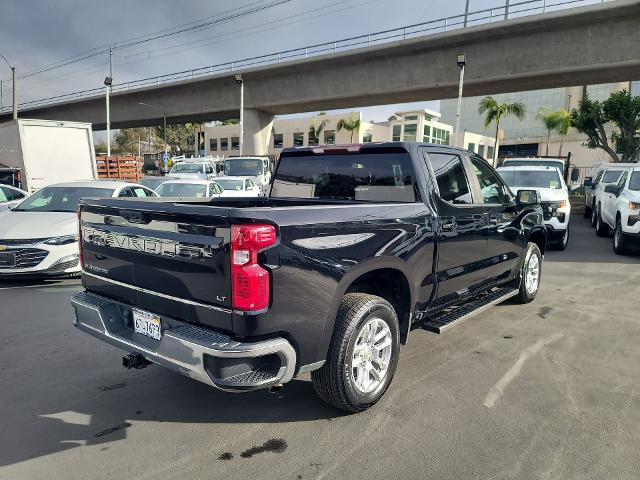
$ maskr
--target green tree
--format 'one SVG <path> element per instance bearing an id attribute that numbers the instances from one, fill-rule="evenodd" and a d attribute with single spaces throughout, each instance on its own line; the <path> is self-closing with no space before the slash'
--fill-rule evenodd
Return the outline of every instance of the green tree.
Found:
<path id="1" fill-rule="evenodd" d="M 580 132 L 588 136 L 587 147 L 594 149 L 602 149 L 609 155 L 614 162 L 637 162 L 640 156 L 640 139 L 637 133 L 640 128 L 640 96 L 633 97 L 625 89 L 611 94 L 609 98 L 603 102 L 592 100 L 585 94 L 577 109 L 573 109 L 571 113 L 571 125 Z M 609 139 L 606 128 L 609 124 L 613 129 Z"/>
<path id="2" fill-rule="evenodd" d="M 557 125 L 557 116 L 555 115 L 555 111 L 547 107 L 543 107 L 537 112 L 536 118 L 542 122 L 547 132 L 546 149 L 545 155 L 549 156 L 549 148 L 550 142 L 551 132 L 555 130 Z"/>
<path id="3" fill-rule="evenodd" d="M 172 154 L 182 154 L 187 148 L 187 139 L 194 137 L 194 132 L 199 128 L 200 124 L 194 123 L 185 123 L 187 124 L 167 125 L 166 140 L 168 151 Z M 161 149 L 164 149 L 164 140 L 165 136 L 164 127 L 160 126 L 154 128 L 156 137 L 157 137 L 161 145 Z"/>
<path id="4" fill-rule="evenodd" d="M 492 159 L 494 163 L 496 162 L 498 153 L 498 141 L 500 125 L 500 121 L 507 116 L 514 116 L 520 120 L 524 119 L 526 112 L 526 106 L 521 102 L 507 103 L 509 102 L 498 103 L 492 96 L 487 96 L 480 101 L 478 112 L 481 115 L 485 114 L 484 123 L 484 127 L 488 128 L 494 121 L 496 125 L 496 130 L 494 148 L 494 158 Z"/>
<path id="5" fill-rule="evenodd" d="M 320 137 L 323 131 L 329 122 L 327 118 L 322 118 L 320 121 L 320 117 L 326 116 L 326 112 L 320 112 L 318 115 L 313 117 L 309 130 L 309 144 L 316 143 L 320 143 Z M 315 140 L 315 142 L 312 141 Z"/>
<path id="6" fill-rule="evenodd" d="M 570 113 L 563 109 L 553 110 L 547 107 L 543 107 L 538 112 L 536 116 L 537 119 L 541 120 L 547 132 L 546 155 L 549 155 L 549 148 L 551 133 L 555 132 L 559 134 L 561 138 L 561 142 L 559 148 L 559 155 L 562 155 L 562 152 L 564 137 L 568 134 L 571 127 Z"/>
<path id="7" fill-rule="evenodd" d="M 556 120 L 555 131 L 560 135 L 561 139 L 559 150 L 559 156 L 562 156 L 563 145 L 565 137 L 569 132 L 571 128 L 571 115 L 566 109 L 560 109 L 555 112 Z"/>
<path id="8" fill-rule="evenodd" d="M 350 132 L 351 143 L 353 143 L 353 136 L 355 132 L 359 129 L 361 125 L 361 121 L 358 115 L 354 114 L 350 120 L 340 119 L 337 123 L 336 127 L 338 132 L 342 130 L 346 130 L 346 131 Z"/>

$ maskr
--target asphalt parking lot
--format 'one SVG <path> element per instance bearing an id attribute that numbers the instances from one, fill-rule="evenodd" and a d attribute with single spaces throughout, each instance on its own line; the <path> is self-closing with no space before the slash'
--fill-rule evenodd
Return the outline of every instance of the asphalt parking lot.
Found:
<path id="1" fill-rule="evenodd" d="M 78 281 L 0 285 L 0 479 L 103 479 L 271 478 L 284 479 L 337 478 L 530 479 L 637 479 L 640 468 L 640 329 L 640 255 L 623 257 L 614 255 L 610 239 L 598 238 L 583 218 L 574 218 L 568 250 L 546 254 L 541 290 L 535 302 L 526 306 L 504 303 L 440 336 L 416 329 L 402 351 L 398 371 L 389 391 L 379 404 L 365 413 L 347 416 L 316 399 L 308 375 L 288 385 L 276 395 L 262 391 L 241 395 L 225 394 L 153 365 L 143 370 L 129 371 L 121 367 L 122 352 L 73 329 L 69 297 L 80 288 Z"/>

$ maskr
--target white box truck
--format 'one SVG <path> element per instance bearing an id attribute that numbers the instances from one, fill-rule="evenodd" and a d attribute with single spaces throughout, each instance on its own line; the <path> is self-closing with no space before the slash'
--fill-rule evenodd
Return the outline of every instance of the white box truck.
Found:
<path id="1" fill-rule="evenodd" d="M 19 119 L 0 124 L 0 163 L 8 167 L 20 169 L 23 189 L 29 192 L 33 192 L 51 184 L 76 180 L 89 180 L 98 179 L 91 124 L 86 123 L 46 120 Z"/>

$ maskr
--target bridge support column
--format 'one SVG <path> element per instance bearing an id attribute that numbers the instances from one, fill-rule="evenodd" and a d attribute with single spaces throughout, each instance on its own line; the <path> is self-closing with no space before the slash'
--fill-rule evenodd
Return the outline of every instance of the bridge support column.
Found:
<path id="1" fill-rule="evenodd" d="M 274 117 L 272 114 L 256 109 L 245 109 L 243 116 L 244 143 L 243 150 L 243 155 L 254 155 L 265 156 L 268 154 L 268 150 L 271 140 Z"/>

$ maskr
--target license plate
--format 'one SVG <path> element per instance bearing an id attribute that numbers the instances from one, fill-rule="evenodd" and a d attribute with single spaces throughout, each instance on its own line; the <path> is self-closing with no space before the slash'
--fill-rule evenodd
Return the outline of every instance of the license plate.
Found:
<path id="1" fill-rule="evenodd" d="M 4 252 L 0 252 L 0 265 L 3 266 L 15 266 L 15 254 L 13 253 Z"/>
<path id="2" fill-rule="evenodd" d="M 139 333 L 157 340 L 161 340 L 161 326 L 160 317 L 151 313 L 136 309 L 133 309 L 133 317 L 134 329 L 136 333 Z"/>

